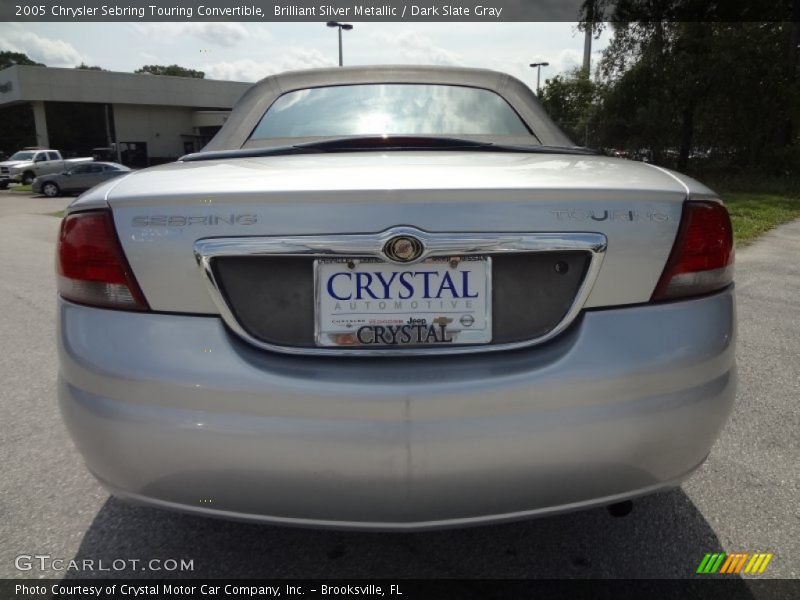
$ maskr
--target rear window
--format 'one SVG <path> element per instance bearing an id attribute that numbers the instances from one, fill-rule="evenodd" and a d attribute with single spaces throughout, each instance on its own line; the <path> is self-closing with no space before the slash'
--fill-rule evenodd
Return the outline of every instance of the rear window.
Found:
<path id="1" fill-rule="evenodd" d="M 251 139 L 362 135 L 488 135 L 529 136 L 530 131 L 511 106 L 500 95 L 485 89 L 447 85 L 409 84 L 364 84 L 313 88 L 293 91 L 280 96 L 268 109 L 251 135 Z"/>

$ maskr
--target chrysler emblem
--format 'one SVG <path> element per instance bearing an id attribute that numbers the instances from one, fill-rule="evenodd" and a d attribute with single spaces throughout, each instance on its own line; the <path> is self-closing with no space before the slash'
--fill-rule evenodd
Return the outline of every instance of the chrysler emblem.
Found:
<path id="1" fill-rule="evenodd" d="M 424 248 L 421 241 L 411 236 L 398 236 L 392 238 L 384 245 L 383 252 L 390 260 L 397 262 L 410 262 L 419 258 L 422 254 Z"/>

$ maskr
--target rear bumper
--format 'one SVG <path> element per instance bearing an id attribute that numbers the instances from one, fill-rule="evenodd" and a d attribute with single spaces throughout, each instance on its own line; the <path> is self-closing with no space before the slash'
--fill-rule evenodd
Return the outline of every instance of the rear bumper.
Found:
<path id="1" fill-rule="evenodd" d="M 586 312 L 569 330 L 545 346 L 514 352 L 421 359 L 307 358 L 282 356 L 254 349 L 229 333 L 218 318 L 117 312 L 87 308 L 59 301 L 60 403 L 65 422 L 89 468 L 113 493 L 139 502 L 232 518 L 293 524 L 394 529 L 452 526 L 519 518 L 613 502 L 677 484 L 704 460 L 730 412 L 735 391 L 733 288 L 697 300 Z"/>

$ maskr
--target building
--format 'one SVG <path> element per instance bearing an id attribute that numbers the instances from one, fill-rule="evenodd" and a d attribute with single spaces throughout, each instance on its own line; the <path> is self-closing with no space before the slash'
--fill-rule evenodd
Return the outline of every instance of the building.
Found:
<path id="1" fill-rule="evenodd" d="M 131 166 L 140 167 L 170 161 L 186 153 L 200 150 L 222 125 L 233 105 L 252 84 L 247 83 L 131 73 L 16 65 L 0 71 L 0 150 L 10 154 L 24 146 L 37 146 L 58 149 L 67 156 L 107 155 L 103 158 L 118 159 Z"/>

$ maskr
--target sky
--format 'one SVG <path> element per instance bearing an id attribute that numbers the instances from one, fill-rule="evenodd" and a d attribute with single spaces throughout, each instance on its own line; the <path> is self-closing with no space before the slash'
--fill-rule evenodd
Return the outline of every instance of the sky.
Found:
<path id="1" fill-rule="evenodd" d="M 175 64 L 204 71 L 209 79 L 256 81 L 268 75 L 286 70 L 332 66 L 338 64 L 338 43 L 335 30 L 326 27 L 324 23 L 193 23 L 0 23 L 0 50 L 23 52 L 38 62 L 55 67 L 72 67 L 82 62 L 115 71 L 132 71 L 146 64 Z M 393 64 L 431 64 L 490 68 L 514 75 L 532 87 L 536 85 L 535 70 L 527 66 L 532 62 L 548 61 L 551 65 L 542 69 L 542 80 L 581 65 L 583 50 L 583 34 L 576 29 L 576 23 L 354 23 L 354 29 L 344 33 L 344 65 Z M 592 45 L 594 63 L 612 35 L 607 30 Z"/>

